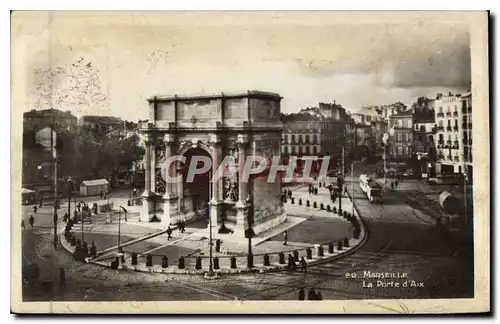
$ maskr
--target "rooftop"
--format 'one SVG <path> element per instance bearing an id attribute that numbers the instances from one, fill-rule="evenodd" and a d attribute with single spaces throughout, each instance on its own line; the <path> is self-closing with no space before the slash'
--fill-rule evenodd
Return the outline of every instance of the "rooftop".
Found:
<path id="1" fill-rule="evenodd" d="M 158 95 L 147 98 L 147 102 L 153 102 L 155 99 L 161 101 L 170 101 L 189 100 L 200 99 L 198 100 L 229 98 L 234 98 L 257 97 L 264 97 L 277 99 L 281 100 L 283 97 L 276 93 L 268 92 L 257 90 L 249 90 L 245 92 L 233 93 L 226 93 L 222 92 L 218 94 L 202 94 L 180 95 Z"/>

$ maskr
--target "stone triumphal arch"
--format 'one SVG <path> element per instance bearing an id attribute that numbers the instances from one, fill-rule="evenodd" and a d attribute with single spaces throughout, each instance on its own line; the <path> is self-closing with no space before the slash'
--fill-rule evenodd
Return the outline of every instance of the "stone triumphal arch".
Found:
<path id="1" fill-rule="evenodd" d="M 143 201 L 140 221 L 161 221 L 165 226 L 176 223 L 181 220 L 189 221 L 198 218 L 206 218 L 211 215 L 213 226 L 230 229 L 236 234 L 243 234 L 250 224 L 256 234 L 281 223 L 286 219 L 281 198 L 281 184 L 278 179 L 273 183 L 268 183 L 267 177 L 253 177 L 249 182 L 239 181 L 240 176 L 227 173 L 220 179 L 210 184 L 208 173 L 197 175 L 193 182 L 186 182 L 187 166 L 192 156 L 205 155 L 212 160 L 212 170 L 216 170 L 227 155 L 233 157 L 236 167 L 231 170 L 242 169 L 248 155 L 262 155 L 266 157 L 278 156 L 280 152 L 282 125 L 280 118 L 280 102 L 282 98 L 277 94 L 258 91 L 249 91 L 245 93 L 195 96 L 157 96 L 149 99 L 149 119 L 147 124 L 142 124 L 140 131 L 146 140 L 145 169 L 145 190 L 142 196 Z M 182 155 L 186 157 L 187 164 L 173 166 L 172 172 L 178 175 L 179 180 L 174 183 L 166 183 L 161 176 L 161 170 L 164 160 L 173 155 Z M 249 218 L 249 209 L 253 211 L 253 216 Z"/>

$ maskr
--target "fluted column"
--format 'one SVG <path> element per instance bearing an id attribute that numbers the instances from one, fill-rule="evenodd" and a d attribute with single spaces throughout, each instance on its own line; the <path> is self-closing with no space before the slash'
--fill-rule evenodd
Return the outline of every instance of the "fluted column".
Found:
<path id="1" fill-rule="evenodd" d="M 178 184 L 177 183 L 173 183 L 171 179 L 177 175 L 176 165 L 177 164 L 173 163 L 168 165 L 168 169 L 164 170 L 170 179 L 167 178 L 165 182 L 165 193 L 163 197 L 163 211 L 162 224 L 165 226 L 172 225 L 177 223 L 179 219 L 179 201 L 177 196 L 173 192 L 173 186 Z M 163 139 L 165 148 L 165 159 L 169 159 L 172 155 L 173 136 L 170 134 L 165 134 Z"/>
<path id="2" fill-rule="evenodd" d="M 246 219 L 248 211 L 247 201 L 248 191 L 248 180 L 243 178 L 244 169 L 246 158 L 246 151 L 248 142 L 246 136 L 238 135 L 238 139 L 237 143 L 238 147 L 238 201 L 236 205 L 237 213 L 235 232 L 242 235 L 244 234 Z"/>
<path id="3" fill-rule="evenodd" d="M 210 214 L 212 226 L 218 226 L 219 220 L 222 210 L 222 201 L 219 194 L 220 192 L 220 184 L 222 180 L 222 176 L 218 180 L 212 181 L 215 177 L 221 162 L 222 158 L 222 146 L 219 135 L 211 135 L 210 141 L 213 147 L 212 154 L 211 159 L 212 157 L 212 179 L 209 179 L 211 187 L 210 208 Z"/>
<path id="4" fill-rule="evenodd" d="M 238 202 L 238 206 L 246 206 L 246 201 L 248 193 L 248 182 L 243 180 L 243 174 L 246 158 L 246 151 L 247 143 L 242 141 L 238 142 Z"/>
<path id="5" fill-rule="evenodd" d="M 172 149 L 173 139 L 171 135 L 169 134 L 165 134 L 163 139 L 165 148 L 165 159 L 171 158 L 172 154 Z M 163 197 L 164 199 L 168 199 L 174 196 L 173 192 L 173 188 L 174 184 L 170 181 L 166 181 L 165 186 L 165 193 Z M 175 168 L 175 164 L 173 163 L 169 165 L 169 169 L 165 170 L 170 178 L 175 177 L 177 172 Z"/>
<path id="6" fill-rule="evenodd" d="M 144 167 L 145 173 L 145 190 L 143 194 L 143 196 L 149 197 L 148 196 L 150 195 L 151 191 L 151 154 L 152 142 L 149 134 L 147 134 L 146 137 L 145 146 L 146 144 L 145 153 Z"/>
<path id="7" fill-rule="evenodd" d="M 156 146 L 157 142 L 155 137 L 151 138 L 150 159 L 150 189 L 152 193 L 156 192 Z"/>

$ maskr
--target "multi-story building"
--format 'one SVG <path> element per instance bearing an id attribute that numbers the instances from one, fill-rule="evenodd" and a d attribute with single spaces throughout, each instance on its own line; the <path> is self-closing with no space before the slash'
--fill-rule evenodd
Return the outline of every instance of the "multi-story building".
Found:
<path id="1" fill-rule="evenodd" d="M 356 159 L 373 155 L 373 151 L 376 143 L 374 133 L 372 126 L 372 122 L 373 116 L 360 113 L 355 113 L 352 115 L 355 125 L 355 155 Z"/>
<path id="2" fill-rule="evenodd" d="M 462 104 L 461 108 L 462 118 L 462 130 L 463 134 L 462 139 L 462 143 L 464 147 L 464 161 L 465 165 L 464 168 L 466 171 L 468 181 L 472 182 L 473 178 L 473 169 L 472 146 L 473 141 L 472 130 L 472 101 L 471 92 L 462 95 Z"/>
<path id="3" fill-rule="evenodd" d="M 324 135 L 327 129 L 324 116 L 317 115 L 302 111 L 302 112 L 285 115 L 287 114 L 282 114 L 281 119 L 284 129 L 283 128 L 281 151 L 282 155 L 286 156 L 291 155 L 317 155 L 322 153 L 322 145 L 325 140 Z"/>
<path id="4" fill-rule="evenodd" d="M 47 109 L 45 110 L 31 110 L 23 114 L 23 154 L 22 183 L 24 187 L 31 189 L 35 189 L 41 194 L 52 191 L 53 176 L 52 157 L 51 153 L 35 141 L 37 131 L 47 127 L 52 127 L 57 134 L 63 131 L 71 131 L 75 129 L 77 125 L 77 118 L 68 111 L 62 111 L 54 109 Z"/>
<path id="5" fill-rule="evenodd" d="M 413 107 L 413 123 L 414 127 L 413 134 L 413 142 L 414 152 L 416 155 L 416 164 L 414 170 L 416 175 L 419 176 L 423 173 L 427 173 L 431 177 L 435 177 L 435 171 L 432 172 L 428 165 L 436 162 L 437 155 L 436 152 L 435 137 L 437 130 L 435 122 L 435 114 L 433 109 L 429 109 L 426 105 L 426 107 Z"/>
<path id="6" fill-rule="evenodd" d="M 346 133 L 346 137 L 345 154 L 351 161 L 355 159 L 356 139 L 356 124 L 354 119 L 353 118 L 351 113 L 346 113 L 345 121 Z"/>
<path id="7" fill-rule="evenodd" d="M 413 156 L 414 149 L 413 148 L 413 111 L 412 109 L 389 116 L 389 127 L 393 129 L 394 133 L 390 137 L 388 144 L 389 159 L 398 162 L 408 162 Z"/>
<path id="8" fill-rule="evenodd" d="M 464 145 L 460 139 L 464 133 L 462 110 L 463 104 L 461 95 L 450 93 L 447 95 L 438 94 L 435 101 L 435 114 L 437 130 L 437 141 L 436 145 L 437 149 L 437 154 L 436 173 L 438 177 L 442 175 L 462 174 L 464 169 Z M 469 133 L 466 129 L 466 134 L 469 135 Z M 467 122 L 465 126 L 469 126 Z M 470 139 L 470 135 L 466 138 Z"/>
<path id="9" fill-rule="evenodd" d="M 77 124 L 77 118 L 72 115 L 70 111 L 63 111 L 55 109 L 48 109 L 44 110 L 33 110 L 23 113 L 23 127 L 25 131 L 36 131 L 48 127 L 53 126 L 57 130 L 61 129 L 72 130 L 76 128 Z"/>

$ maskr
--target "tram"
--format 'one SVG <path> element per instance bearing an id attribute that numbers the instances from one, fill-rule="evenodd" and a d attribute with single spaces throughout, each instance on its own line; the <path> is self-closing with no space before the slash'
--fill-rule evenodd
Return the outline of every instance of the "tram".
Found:
<path id="1" fill-rule="evenodd" d="M 365 174 L 361 174 L 359 178 L 359 182 L 361 190 L 365 193 L 370 201 L 370 202 L 375 203 L 381 203 L 382 201 L 382 188 L 380 184 L 379 184 L 375 181 L 369 176 Z"/>

